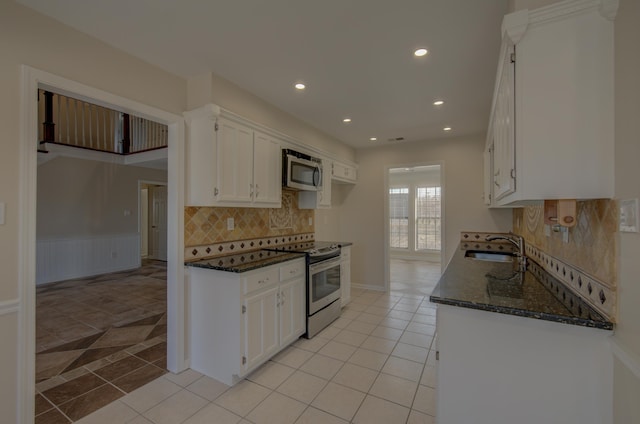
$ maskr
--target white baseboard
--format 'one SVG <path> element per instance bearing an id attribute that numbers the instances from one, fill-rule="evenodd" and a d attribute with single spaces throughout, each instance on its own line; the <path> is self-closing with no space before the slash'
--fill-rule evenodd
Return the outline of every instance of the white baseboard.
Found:
<path id="1" fill-rule="evenodd" d="M 357 284 L 352 283 L 351 286 L 353 288 L 366 290 L 370 290 L 384 292 L 386 291 L 384 287 L 378 286 L 369 285 Z"/>
<path id="2" fill-rule="evenodd" d="M 37 240 L 36 249 L 36 285 L 53 282 L 85 277 L 131 269 L 139 267 L 141 263 L 139 233 L 127 234 L 105 235 L 92 237 Z"/>

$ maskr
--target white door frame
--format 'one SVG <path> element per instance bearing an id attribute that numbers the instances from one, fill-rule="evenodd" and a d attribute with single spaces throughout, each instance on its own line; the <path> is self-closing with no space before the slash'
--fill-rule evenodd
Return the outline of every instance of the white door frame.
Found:
<path id="1" fill-rule="evenodd" d="M 35 319 L 36 221 L 38 124 L 37 109 L 37 88 L 53 89 L 57 92 L 104 106 L 134 114 L 168 125 L 168 227 L 167 302 L 168 317 L 167 340 L 167 366 L 170 371 L 177 372 L 188 368 L 188 360 L 185 356 L 185 330 L 184 235 L 184 122 L 183 117 L 43 71 L 25 65 L 21 67 L 20 159 L 19 204 L 18 208 L 19 226 L 19 302 L 18 355 L 19 361 L 17 398 L 19 422 L 32 423 L 34 419 L 35 369 Z"/>
<path id="2" fill-rule="evenodd" d="M 140 238 L 142 241 L 142 204 L 141 191 L 144 185 L 168 186 L 167 182 L 148 180 L 138 180 L 138 222 L 138 233 L 140 234 Z M 167 228 L 169 224 L 167 221 Z M 148 215 L 150 211 L 147 211 Z M 166 241 L 169 242 L 169 240 Z M 148 250 L 148 245 L 147 248 Z"/>
<path id="3" fill-rule="evenodd" d="M 384 168 L 384 252 L 385 292 L 389 292 L 390 288 L 390 257 L 391 250 L 389 241 L 390 231 L 389 218 L 390 214 L 389 207 L 389 173 L 390 169 L 399 168 L 408 168 L 420 166 L 440 166 L 441 205 L 441 244 L 440 259 L 441 271 L 445 265 L 444 261 L 446 249 L 445 243 L 446 239 L 445 232 L 446 225 L 445 224 L 445 207 L 446 203 L 445 198 L 446 193 L 445 186 L 445 166 L 444 161 L 433 161 L 431 162 L 425 162 L 406 164 L 398 164 L 386 165 Z"/>

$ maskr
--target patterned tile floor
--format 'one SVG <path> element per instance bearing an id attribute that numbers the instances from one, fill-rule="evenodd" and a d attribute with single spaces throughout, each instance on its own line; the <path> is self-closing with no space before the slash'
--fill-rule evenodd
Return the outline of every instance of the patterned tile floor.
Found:
<path id="1" fill-rule="evenodd" d="M 75 421 L 153 380 L 166 373 L 166 263 L 157 261 L 144 261 L 141 268 L 131 271 L 107 274 L 91 278 L 71 280 L 41 286 L 36 289 L 36 423 L 66 423 Z"/>
<path id="2" fill-rule="evenodd" d="M 411 293 L 415 290 L 431 290 L 437 279 L 423 280 L 417 285 L 411 276 L 403 282 L 410 283 L 406 287 L 386 293 L 353 289 L 351 303 L 344 309 L 341 317 L 312 340 L 300 339 L 232 388 L 190 369 L 177 375 L 169 373 L 126 395 L 79 421 L 80 424 L 121 423 L 143 424 L 266 423 L 329 424 L 333 423 L 402 424 L 433 423 L 435 414 L 436 370 L 435 349 L 435 306 L 428 301 L 428 296 Z M 399 277 L 402 269 L 396 269 Z"/>

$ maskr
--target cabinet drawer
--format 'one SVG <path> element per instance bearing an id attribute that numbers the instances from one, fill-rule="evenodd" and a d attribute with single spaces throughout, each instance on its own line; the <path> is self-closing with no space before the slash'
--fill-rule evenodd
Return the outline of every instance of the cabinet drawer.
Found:
<path id="1" fill-rule="evenodd" d="M 305 277 L 305 270 L 306 266 L 304 261 L 299 261 L 297 260 L 285 265 L 280 267 L 280 281 L 284 281 L 300 277 Z"/>
<path id="2" fill-rule="evenodd" d="M 269 287 L 273 285 L 278 284 L 279 281 L 278 268 L 274 268 L 251 275 L 247 277 L 244 282 L 244 294 L 246 294 Z"/>

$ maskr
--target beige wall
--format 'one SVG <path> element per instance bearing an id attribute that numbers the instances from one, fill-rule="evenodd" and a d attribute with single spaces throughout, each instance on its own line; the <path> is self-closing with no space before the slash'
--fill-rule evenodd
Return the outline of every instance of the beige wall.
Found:
<path id="1" fill-rule="evenodd" d="M 285 134 L 304 144 L 312 146 L 322 151 L 332 154 L 336 157 L 350 160 L 354 159 L 355 151 L 336 139 L 310 126 L 239 87 L 231 82 L 214 74 L 207 74 L 188 79 L 188 106 L 190 110 L 208 103 L 213 103 L 250 120 L 258 123 Z"/>
<path id="2" fill-rule="evenodd" d="M 0 134 L 0 202 L 6 203 L 6 215 L 5 224 L 0 226 L 0 287 L 0 337 L 3 341 L 0 351 L 2 367 L 0 383 L 0 407 L 3 422 L 16 424 L 18 411 L 16 401 L 17 374 L 19 365 L 17 361 L 18 337 L 17 314 L 15 310 L 19 307 L 19 267 L 18 254 L 21 241 L 19 229 L 20 141 L 21 65 L 24 64 L 180 115 L 186 108 L 186 81 L 123 53 L 115 49 L 8 0 L 0 0 L 0 7 L 0 100 L 0 120 L 2 127 Z"/>
<path id="3" fill-rule="evenodd" d="M 640 141 L 638 129 L 638 120 L 640 116 L 640 78 L 640 50 L 637 45 L 640 38 L 640 3 L 636 0 L 621 0 L 615 24 L 615 110 L 616 199 L 640 198 L 640 168 L 637 163 L 640 158 Z M 614 384 L 615 424 L 627 424 L 640 422 L 640 324 L 640 278 L 638 272 L 638 258 L 640 258 L 640 233 L 621 233 L 619 237 L 618 298 L 618 322 L 614 338 L 635 361 L 636 374 L 619 361 L 615 363 Z"/>
<path id="4" fill-rule="evenodd" d="M 354 243 L 352 251 L 352 281 L 357 284 L 384 288 L 385 241 L 384 224 L 385 174 L 388 167 L 442 162 L 444 168 L 443 188 L 444 192 L 444 236 L 445 264 L 449 261 L 458 244 L 462 230 L 490 231 L 510 231 L 512 213 L 510 209 L 488 209 L 483 203 L 483 164 L 482 155 L 485 139 L 483 135 L 434 141 L 400 144 L 358 150 L 357 159 L 359 166 L 359 181 L 347 195 L 342 206 L 341 237 Z"/>
<path id="5" fill-rule="evenodd" d="M 80 236 L 134 233 L 138 232 L 138 181 L 142 180 L 160 182 L 167 182 L 167 171 L 63 157 L 58 157 L 38 167 L 37 194 L 37 239 L 76 237 Z M 129 210 L 130 215 L 125 216 L 124 210 Z"/>

